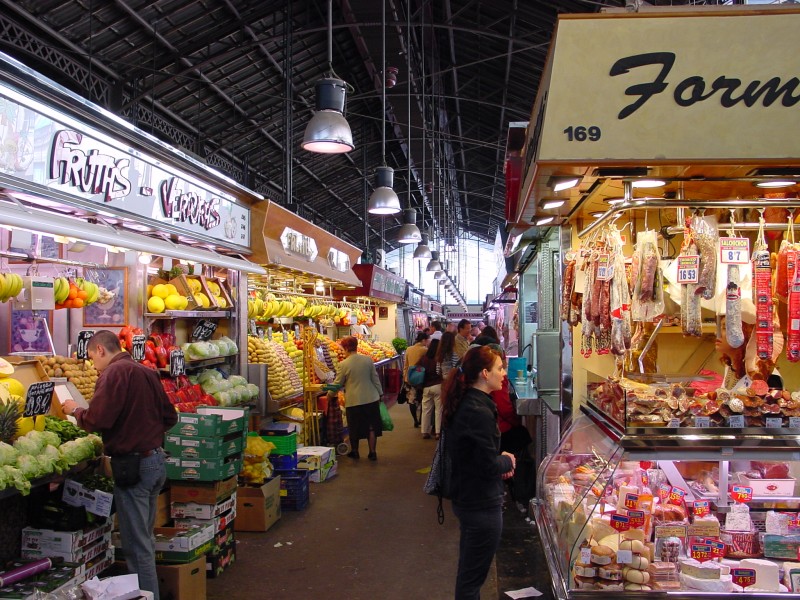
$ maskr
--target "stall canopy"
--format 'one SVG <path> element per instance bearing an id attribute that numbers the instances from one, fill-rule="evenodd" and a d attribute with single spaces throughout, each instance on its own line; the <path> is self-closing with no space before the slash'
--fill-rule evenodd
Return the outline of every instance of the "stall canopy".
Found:
<path id="1" fill-rule="evenodd" d="M 255 224 L 263 223 L 261 230 L 251 237 L 252 254 L 249 259 L 269 269 L 320 279 L 328 286 L 332 286 L 337 289 L 353 289 L 361 286 L 361 282 L 352 269 L 362 251 L 347 243 L 272 201 L 266 201 L 252 206 L 251 222 Z"/>
<path id="2" fill-rule="evenodd" d="M 395 303 L 403 303 L 407 283 L 403 278 L 389 271 L 383 269 L 373 264 L 358 264 L 353 266 L 354 273 L 361 280 L 362 285 L 351 291 L 339 291 L 334 295 L 338 297 L 349 296 L 363 296 Z"/>

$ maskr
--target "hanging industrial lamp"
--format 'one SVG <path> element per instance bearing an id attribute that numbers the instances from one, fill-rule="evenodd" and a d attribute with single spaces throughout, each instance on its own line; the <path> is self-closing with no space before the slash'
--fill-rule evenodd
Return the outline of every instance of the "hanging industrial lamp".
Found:
<path id="1" fill-rule="evenodd" d="M 416 211 L 412 208 L 403 209 L 403 224 L 401 227 L 398 237 L 398 242 L 405 244 L 416 243 L 422 241 L 422 235 L 419 229 L 416 225 Z"/>
<path id="2" fill-rule="evenodd" d="M 442 265 L 439 259 L 440 255 L 439 251 L 433 250 L 431 252 L 431 258 L 426 267 L 426 272 L 434 272 L 438 271 L 442 269 Z"/>
<path id="3" fill-rule="evenodd" d="M 413 258 L 421 260 L 424 259 L 431 259 L 431 251 L 428 245 L 428 235 L 424 233 L 421 235 L 421 239 L 413 253 Z"/>
<path id="4" fill-rule="evenodd" d="M 401 208 L 400 201 L 393 189 L 393 168 L 386 166 L 386 57 L 386 35 L 385 31 L 386 25 L 386 0 L 382 0 L 383 15 L 382 20 L 382 156 L 383 166 L 376 168 L 376 179 L 375 188 L 369 199 L 368 210 L 369 214 L 390 215 L 400 212 Z"/>
<path id="5" fill-rule="evenodd" d="M 303 141 L 301 145 L 303 149 L 314 152 L 327 154 L 344 153 L 351 151 L 354 147 L 352 133 L 349 125 L 343 114 L 346 97 L 347 84 L 333 73 L 332 64 L 332 0 L 328 0 L 328 62 L 329 74 L 315 83 L 315 114 L 306 126 Z"/>

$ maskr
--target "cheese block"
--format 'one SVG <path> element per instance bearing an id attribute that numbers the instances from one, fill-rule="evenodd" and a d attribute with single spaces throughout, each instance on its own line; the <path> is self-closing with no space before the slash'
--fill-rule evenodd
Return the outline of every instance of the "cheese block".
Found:
<path id="1" fill-rule="evenodd" d="M 617 510 L 623 510 L 628 508 L 625 505 L 625 498 L 628 493 L 639 495 L 639 490 L 637 486 L 622 485 L 619 489 L 618 494 Z"/>
<path id="2" fill-rule="evenodd" d="M 682 587 L 701 591 L 712 592 L 731 592 L 733 589 L 732 575 L 727 575 L 721 576 L 720 579 L 701 579 L 688 575 L 684 573 L 680 573 L 680 579 Z"/>
<path id="3" fill-rule="evenodd" d="M 592 536 L 594 539 L 601 540 L 609 536 L 615 536 L 618 534 L 609 524 L 610 519 L 604 519 L 600 517 L 596 517 L 591 519 L 590 523 L 591 525 Z"/>
<path id="4" fill-rule="evenodd" d="M 749 508 L 746 504 L 735 504 L 730 507 L 730 512 L 726 513 L 725 528 L 728 531 L 752 531 L 752 522 L 750 517 Z"/>
<path id="5" fill-rule="evenodd" d="M 695 578 L 709 580 L 720 579 L 721 575 L 720 565 L 715 562 L 701 562 L 691 558 L 689 559 L 681 559 L 679 562 L 681 574 L 685 574 Z"/>
<path id="6" fill-rule="evenodd" d="M 599 540 L 599 545 L 604 545 L 610 547 L 615 552 L 619 551 L 620 537 L 618 534 L 614 533 L 614 534 L 606 536 Z"/>
<path id="7" fill-rule="evenodd" d="M 755 587 L 761 590 L 779 592 L 780 588 L 779 572 L 777 564 L 769 560 L 757 559 L 743 559 L 740 563 L 739 568 L 755 569 L 756 573 L 756 580 Z"/>
<path id="8" fill-rule="evenodd" d="M 631 529 L 623 532 L 623 538 L 630 540 L 637 540 L 644 543 L 645 539 L 645 535 L 643 530 L 639 529 Z"/>
<path id="9" fill-rule="evenodd" d="M 574 572 L 576 576 L 590 578 L 596 577 L 597 573 L 597 569 L 592 565 L 586 565 L 577 561 L 574 565 Z"/>
<path id="10" fill-rule="evenodd" d="M 793 562 L 787 561 L 783 563 L 784 578 L 783 583 L 793 592 L 800 591 L 800 589 L 795 590 L 792 581 L 792 575 L 795 574 L 795 580 L 800 580 L 800 562 Z"/>

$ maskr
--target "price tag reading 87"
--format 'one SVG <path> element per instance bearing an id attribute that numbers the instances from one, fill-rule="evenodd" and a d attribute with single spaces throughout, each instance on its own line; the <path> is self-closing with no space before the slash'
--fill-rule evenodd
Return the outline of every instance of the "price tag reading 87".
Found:
<path id="1" fill-rule="evenodd" d="M 753 489 L 752 487 L 737 485 L 732 485 L 730 489 L 730 496 L 735 502 L 744 503 L 750 502 L 753 498 Z"/>
<path id="2" fill-rule="evenodd" d="M 712 559 L 712 550 L 710 544 L 692 544 L 690 548 L 690 555 L 693 559 L 697 560 L 701 563 Z"/>
<path id="3" fill-rule="evenodd" d="M 750 260 L 750 247 L 748 238 L 734 237 L 722 237 L 719 239 L 720 247 L 720 263 L 725 264 L 749 264 Z"/>
<path id="4" fill-rule="evenodd" d="M 677 283 L 682 284 L 698 284 L 699 276 L 700 255 L 687 255 L 685 256 L 678 256 L 677 271 Z"/>
<path id="5" fill-rule="evenodd" d="M 743 588 L 754 585 L 756 582 L 756 573 L 755 569 L 743 568 L 731 568 L 731 574 L 733 583 Z"/>

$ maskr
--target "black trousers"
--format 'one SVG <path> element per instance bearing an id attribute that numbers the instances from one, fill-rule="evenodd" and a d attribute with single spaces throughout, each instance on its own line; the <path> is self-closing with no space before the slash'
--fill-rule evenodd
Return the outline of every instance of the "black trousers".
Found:
<path id="1" fill-rule="evenodd" d="M 486 509 L 474 510 L 460 509 L 454 505 L 453 510 L 460 523 L 461 532 L 459 550 L 459 559 L 455 593 L 455 600 L 480 600 L 480 590 L 486 579 L 494 557 L 499 546 L 502 532 L 502 505 Z"/>

